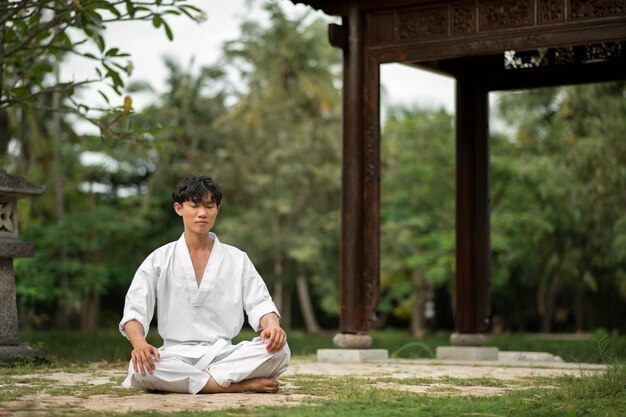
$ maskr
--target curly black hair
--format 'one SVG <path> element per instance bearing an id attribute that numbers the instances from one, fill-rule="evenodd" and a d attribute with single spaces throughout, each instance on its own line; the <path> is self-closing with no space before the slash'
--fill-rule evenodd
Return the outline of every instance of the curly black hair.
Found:
<path id="1" fill-rule="evenodd" d="M 181 204 L 186 201 L 192 201 L 195 203 L 200 203 L 209 193 L 213 202 L 215 202 L 218 206 L 221 204 L 222 196 L 222 191 L 219 185 L 209 176 L 191 175 L 178 182 L 175 190 L 172 194 L 173 201 Z"/>

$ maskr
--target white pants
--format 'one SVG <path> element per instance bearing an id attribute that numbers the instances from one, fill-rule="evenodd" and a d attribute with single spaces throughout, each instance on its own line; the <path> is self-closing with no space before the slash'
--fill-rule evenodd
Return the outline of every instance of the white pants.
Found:
<path id="1" fill-rule="evenodd" d="M 197 394 L 207 383 L 211 377 L 222 387 L 228 387 L 232 383 L 236 383 L 248 379 L 261 377 L 266 378 L 275 378 L 286 371 L 290 357 L 290 351 L 287 344 L 279 351 L 274 353 L 268 353 L 266 349 L 267 342 L 261 343 L 258 337 L 250 341 L 244 341 L 236 345 L 228 345 L 218 353 L 205 370 L 199 370 L 194 366 L 198 359 L 168 353 L 167 350 L 160 352 L 160 360 L 155 363 L 155 368 L 152 374 L 147 373 L 143 375 L 139 372 L 135 372 L 132 365 L 132 359 L 129 365 L 129 375 L 122 385 L 127 387 L 132 386 L 138 389 Z"/>

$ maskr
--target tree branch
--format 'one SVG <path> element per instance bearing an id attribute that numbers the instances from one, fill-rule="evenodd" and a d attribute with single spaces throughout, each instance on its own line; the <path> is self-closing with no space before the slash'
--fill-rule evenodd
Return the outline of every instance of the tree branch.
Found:
<path id="1" fill-rule="evenodd" d="M 0 17 L 0 26 L 4 25 L 6 22 L 13 18 L 14 15 L 18 13 L 23 9 L 25 8 L 28 2 L 28 0 L 22 0 L 21 2 L 14 7 L 10 7 L 6 8 L 7 12 Z"/>
<path id="2" fill-rule="evenodd" d="M 52 86 L 44 88 L 19 99 L 8 98 L 0 101 L 0 109 L 6 109 L 12 105 L 19 104 L 25 104 L 25 102 L 33 98 L 41 95 L 55 92 L 59 91 L 61 92 L 70 88 L 80 87 L 80 86 L 96 82 L 102 81 L 102 79 L 93 79 L 91 80 L 86 80 L 78 82 L 72 82 L 56 84 Z M 30 106 L 35 104 L 29 103 Z"/>
<path id="3" fill-rule="evenodd" d="M 43 24 L 38 28 L 34 30 L 25 38 L 21 42 L 10 49 L 5 51 L 5 57 L 9 56 L 23 49 L 36 37 L 41 33 L 54 27 L 58 25 L 63 22 L 67 23 L 71 21 L 71 19 L 63 18 L 55 18 L 50 21 Z"/>

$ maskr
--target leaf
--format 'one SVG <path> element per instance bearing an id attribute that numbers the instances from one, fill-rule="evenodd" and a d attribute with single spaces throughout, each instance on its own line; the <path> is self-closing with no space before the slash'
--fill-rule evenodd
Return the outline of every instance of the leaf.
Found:
<path id="1" fill-rule="evenodd" d="M 99 34 L 95 34 L 93 38 L 95 41 L 100 51 L 100 52 L 104 52 L 106 46 L 105 43 L 104 38 Z"/>
<path id="2" fill-rule="evenodd" d="M 120 87 L 124 85 L 123 81 L 122 80 L 117 71 L 113 70 L 114 69 L 109 69 L 107 72 L 106 77 L 110 78 L 112 80 L 114 87 Z"/>
<path id="3" fill-rule="evenodd" d="M 82 29 L 83 28 L 85 28 L 86 24 L 86 20 L 82 13 L 77 13 L 75 19 L 75 26 Z"/>
<path id="4" fill-rule="evenodd" d="M 92 11 L 88 16 L 95 26 L 96 26 L 100 28 L 104 28 L 105 26 L 104 27 L 102 16 L 98 13 L 94 11 Z"/>
<path id="5" fill-rule="evenodd" d="M 99 88 L 98 92 L 105 101 L 106 103 L 110 105 L 110 103 L 109 99 L 105 93 L 101 90 Z"/>
<path id="6" fill-rule="evenodd" d="M 135 16 L 136 10 L 136 9 L 132 1 L 127 0 L 126 2 L 125 2 L 128 15 L 132 18 Z"/>
<path id="7" fill-rule="evenodd" d="M 119 64 L 115 62 L 112 63 L 113 66 L 130 75 L 129 71 L 129 67 L 127 64 L 126 66 Z M 132 66 L 131 69 L 132 71 Z"/>
<path id="8" fill-rule="evenodd" d="M 54 69 L 53 65 L 47 62 L 41 62 L 34 65 L 31 69 L 31 71 L 39 73 L 50 73 L 54 71 Z"/>
<path id="9" fill-rule="evenodd" d="M 39 44 L 40 43 L 41 43 L 47 38 L 51 36 L 51 32 L 49 30 L 41 32 L 38 36 L 35 37 L 34 42 Z"/>
<path id="10" fill-rule="evenodd" d="M 155 28 L 159 28 L 163 23 L 164 22 L 160 14 L 155 14 L 152 19 L 152 23 Z"/>
<path id="11" fill-rule="evenodd" d="M 180 11 L 184 14 L 191 19 L 196 20 L 196 16 L 195 16 L 190 12 L 181 6 Z"/>
<path id="12" fill-rule="evenodd" d="M 10 90 L 10 95 L 20 98 L 24 96 L 29 93 L 29 87 L 27 86 L 20 86 Z"/>
<path id="13" fill-rule="evenodd" d="M 165 30 L 167 38 L 171 41 L 172 41 L 174 37 L 169 25 L 164 21 L 163 22 L 163 26 Z"/>
<path id="14" fill-rule="evenodd" d="M 117 19 L 119 19 L 123 16 L 122 15 L 117 9 L 114 5 L 110 5 L 107 7 L 105 7 L 106 9 L 116 16 Z"/>
<path id="15" fill-rule="evenodd" d="M 117 56 L 118 51 L 119 53 L 119 48 L 110 48 L 105 54 L 105 56 Z"/>

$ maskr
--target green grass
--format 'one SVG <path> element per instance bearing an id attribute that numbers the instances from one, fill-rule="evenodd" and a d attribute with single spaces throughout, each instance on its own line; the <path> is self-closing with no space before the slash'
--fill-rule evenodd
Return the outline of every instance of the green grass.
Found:
<path id="1" fill-rule="evenodd" d="M 601 374 L 570 376 L 509 379 L 440 377 L 418 377 L 400 379 L 387 376 L 351 377 L 334 377 L 303 375 L 293 375 L 280 379 L 288 384 L 282 393 L 288 395 L 303 394 L 307 396 L 300 405 L 289 407 L 242 407 L 209 412 L 142 412 L 122 414 L 71 411 L 46 412 L 46 415 L 68 415 L 84 417 L 108 415 L 120 417 L 143 416 L 163 417 L 168 416 L 296 417 L 355 416 L 362 417 L 395 416 L 436 417 L 442 416 L 591 417 L 620 417 L 626 409 L 626 362 L 624 358 L 624 338 L 603 336 L 593 341 L 540 341 L 522 334 L 490 339 L 489 344 L 512 350 L 535 350 L 548 351 L 565 357 L 568 352 L 578 358 L 604 360 L 612 365 Z M 22 334 L 23 339 L 40 346 L 55 359 L 48 365 L 23 364 L 16 367 L 0 367 L 0 412 L 8 411 L 3 403 L 18 400 L 33 394 L 43 393 L 53 396 L 70 396 L 76 398 L 86 398 L 96 395 L 122 396 L 140 394 L 135 390 L 123 390 L 119 385 L 123 377 L 116 374 L 106 383 L 95 386 L 83 383 L 60 383 L 47 377 L 52 372 L 79 372 L 97 376 L 109 368 L 123 372 L 129 349 L 128 342 L 114 331 L 87 335 L 72 333 L 50 332 Z M 388 349 L 399 356 L 415 356 L 430 355 L 437 345 L 449 344 L 447 335 L 436 335 L 417 341 L 403 331 L 372 332 L 376 347 Z M 290 344 L 295 354 L 302 357 L 313 354 L 317 348 L 332 347 L 333 332 L 312 338 L 296 331 L 290 333 Z M 500 388 L 505 390 L 504 394 L 496 396 L 462 396 L 464 389 L 473 387 Z M 420 394 L 389 388 L 393 386 L 428 386 L 427 392 Z M 38 406 L 35 401 L 23 401 L 19 408 L 35 410 Z M 160 344 L 156 332 L 151 333 L 151 343 Z M 118 361 L 89 365 L 89 360 Z M 253 333 L 244 333 L 241 338 L 251 338 Z"/>
<path id="2" fill-rule="evenodd" d="M 515 381 L 502 381 L 511 390 L 499 396 L 457 396 L 465 386 L 494 386 L 491 380 L 484 378 L 465 380 L 454 378 L 434 379 L 390 380 L 407 385 L 419 385 L 431 382 L 448 385 L 435 387 L 425 395 L 378 387 L 374 384 L 384 380 L 356 377 L 338 378 L 304 375 L 282 378 L 295 388 L 285 390 L 287 394 L 305 394 L 309 396 L 301 405 L 290 407 L 241 407 L 209 412 L 143 412 L 116 414 L 112 412 L 94 413 L 73 411 L 69 414 L 58 413 L 45 415 L 69 415 L 85 417 L 108 415 L 121 417 L 142 416 L 162 417 L 171 416 L 292 417 L 312 417 L 343 416 L 376 417 L 382 416 L 395 417 L 413 416 L 418 417 L 476 416 L 495 417 L 504 416 L 527 417 L 620 417 L 626 409 L 626 365 L 622 362 L 615 362 L 605 373 L 588 376 L 566 376 L 550 378 L 526 378 L 517 386 Z M 52 395 L 71 395 L 81 398 L 97 394 L 119 395 L 119 389 L 109 384 L 82 390 L 78 385 L 55 388 L 37 378 L 25 379 L 21 382 L 32 384 L 31 392 L 35 389 L 50 389 Z M 28 393 L 20 388 L 20 394 Z"/>
<path id="3" fill-rule="evenodd" d="M 502 351 L 517 351 L 548 352 L 559 356 L 567 362 L 592 363 L 604 363 L 603 355 L 609 354 L 615 356 L 617 359 L 626 360 L 626 336 L 609 336 L 603 333 L 599 332 L 593 335 L 593 340 L 548 340 L 534 339 L 525 334 L 515 334 L 490 337 L 485 344 L 488 346 L 496 346 Z"/>
<path id="4" fill-rule="evenodd" d="M 112 361 L 126 361 L 130 356 L 131 346 L 116 330 L 103 330 L 96 333 L 87 335 L 76 332 L 47 331 L 43 332 L 21 332 L 22 340 L 43 349 L 46 354 L 57 359 L 74 362 Z M 548 340 L 536 340 L 525 334 L 510 334 L 512 335 L 490 337 L 486 344 L 490 346 L 496 346 L 503 350 L 548 352 L 560 356 L 567 362 L 602 363 L 602 351 L 595 340 L 562 341 Z M 373 341 L 373 348 L 388 349 L 392 357 L 407 358 L 432 358 L 437 347 L 450 345 L 449 334 L 434 334 L 418 340 L 413 338 L 408 332 L 398 330 L 370 331 Z M 318 348 L 333 348 L 332 339 L 336 332 L 328 332 L 315 336 L 310 336 L 299 330 L 289 331 L 288 339 L 290 347 L 294 356 L 313 356 Z M 612 352 L 617 359 L 626 360 L 626 336 L 606 336 L 602 338 L 606 343 L 604 349 Z M 149 342 L 159 347 L 162 341 L 154 328 L 149 334 Z M 252 338 L 255 334 L 251 331 L 244 331 L 235 341 Z"/>

